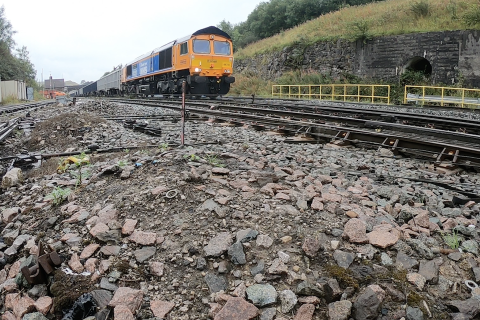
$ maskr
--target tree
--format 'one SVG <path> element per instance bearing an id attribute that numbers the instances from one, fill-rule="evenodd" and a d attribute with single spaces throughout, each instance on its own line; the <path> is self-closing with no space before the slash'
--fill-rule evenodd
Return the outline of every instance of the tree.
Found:
<path id="1" fill-rule="evenodd" d="M 25 81 L 30 85 L 35 85 L 35 80 L 36 72 L 33 65 L 29 59 L 29 52 L 25 46 L 15 49 L 15 55 L 13 52 L 16 43 L 13 39 L 13 35 L 16 33 L 11 24 L 5 17 L 5 10 L 3 6 L 0 9 L 0 78 L 3 80 L 21 80 Z"/>
<path id="2" fill-rule="evenodd" d="M 13 35 L 17 32 L 12 29 L 12 26 L 10 22 L 6 19 L 5 14 L 5 9 L 3 5 L 0 8 L 0 42 L 2 42 L 6 44 L 9 49 L 13 48 L 15 44 L 15 42 L 13 39 Z"/>

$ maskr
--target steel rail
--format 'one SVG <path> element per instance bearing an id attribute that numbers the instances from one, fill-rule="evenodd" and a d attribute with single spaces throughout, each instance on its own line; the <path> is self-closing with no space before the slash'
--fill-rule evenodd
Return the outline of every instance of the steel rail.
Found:
<path id="1" fill-rule="evenodd" d="M 447 132 L 440 129 L 419 127 L 407 124 L 402 124 L 387 122 L 372 121 L 364 119 L 338 116 L 327 115 L 312 113 L 305 113 L 297 111 L 293 111 L 272 109 L 260 109 L 248 106 L 221 106 L 215 106 L 215 110 L 234 110 L 237 112 L 244 112 L 254 114 L 261 114 L 270 116 L 274 115 L 278 117 L 287 117 L 293 119 L 305 120 L 306 119 L 324 123 L 328 120 L 332 122 L 338 122 L 344 125 L 348 124 L 355 127 L 366 128 L 400 130 L 403 132 L 414 133 L 422 133 L 427 131 L 429 135 L 439 137 L 444 137 L 448 134 L 449 137 L 460 141 L 469 142 L 480 144 L 480 137 L 475 135 L 454 131 Z M 147 103 L 157 104 L 161 102 L 139 99 L 141 100 L 127 100 L 147 106 L 155 106 Z M 125 100 L 113 100 L 116 101 L 120 101 L 125 104 Z M 198 105 L 197 103 L 189 103 L 189 105 Z M 199 104 L 203 107 L 208 107 L 204 104 Z"/>
<path id="2" fill-rule="evenodd" d="M 260 109 L 257 107 L 262 106 L 273 112 L 302 112 L 304 119 L 309 114 L 319 118 L 341 121 L 355 125 L 361 125 L 364 120 L 381 121 L 385 123 L 399 123 L 410 125 L 423 126 L 427 126 L 440 129 L 447 129 L 453 132 L 466 132 L 480 135 L 480 121 L 472 119 L 453 119 L 450 117 L 431 115 L 414 114 L 406 112 L 405 113 L 388 110 L 380 110 L 362 109 L 347 107 L 333 107 L 329 106 L 296 104 L 292 105 L 284 104 L 280 105 L 262 104 L 244 104 L 244 106 L 215 104 L 211 102 L 197 102 L 189 101 L 187 104 L 206 107 L 212 107 L 212 103 L 216 109 L 225 109 L 238 110 L 242 108 L 249 112 L 266 112 L 267 109 Z M 158 99 L 132 99 L 133 102 L 142 101 L 158 102 Z M 178 104 L 178 101 L 173 100 L 168 102 Z M 111 101 L 118 101 L 115 98 Z M 125 99 L 120 101 L 125 103 Z"/>
<path id="3" fill-rule="evenodd" d="M 311 128 L 309 134 L 316 137 L 330 139 L 357 144 L 372 144 L 379 147 L 388 148 L 393 151 L 411 154 L 417 156 L 434 157 L 437 163 L 445 160 L 449 160 L 453 163 L 471 166 L 480 166 L 480 148 L 465 145 L 453 144 L 449 141 L 433 140 L 434 139 L 426 140 L 424 135 L 413 137 L 398 133 L 384 133 L 335 125 L 297 120 L 277 118 L 252 114 L 240 113 L 216 110 L 193 108 L 189 108 L 188 113 L 213 117 L 227 121 L 231 121 L 241 123 L 249 123 L 255 126 L 260 125 L 274 127 L 280 127 L 293 132 L 298 132 L 298 128 Z M 171 109 L 180 111 L 180 107 L 172 104 L 156 103 L 142 101 L 134 102 L 130 100 L 124 100 L 123 103 L 127 103 L 153 107 L 159 107 Z M 444 132 L 446 136 L 450 137 L 452 132 Z M 428 132 L 429 128 L 424 128 L 424 132 Z"/>
<path id="4" fill-rule="evenodd" d="M 54 101 L 50 100 L 46 100 L 48 101 L 43 101 L 39 102 L 22 104 L 4 106 L 0 106 L 0 114 L 11 113 L 21 111 L 23 110 L 36 108 L 40 107 L 44 107 L 46 106 L 54 103 Z"/>

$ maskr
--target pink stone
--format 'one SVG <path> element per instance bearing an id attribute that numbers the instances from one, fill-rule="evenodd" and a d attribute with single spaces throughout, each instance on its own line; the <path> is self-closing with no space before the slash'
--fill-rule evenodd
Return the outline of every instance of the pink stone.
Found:
<path id="1" fill-rule="evenodd" d="M 13 221 L 17 216 L 21 210 L 19 207 L 16 207 L 12 208 L 6 209 L 2 211 L 2 219 L 5 225 Z"/>
<path id="2" fill-rule="evenodd" d="M 320 250 L 321 246 L 321 245 L 318 239 L 313 237 L 306 237 L 302 246 L 302 248 L 307 256 L 314 257 L 315 257 L 318 251 Z"/>
<path id="3" fill-rule="evenodd" d="M 18 302 L 18 303 L 13 306 L 13 312 L 17 319 L 21 319 L 25 314 L 30 313 L 35 311 L 35 301 L 29 297 L 30 296 L 24 295 Z"/>
<path id="4" fill-rule="evenodd" d="M 259 312 L 258 308 L 244 299 L 239 297 L 229 298 L 224 307 L 215 315 L 214 320 L 246 320 L 253 319 L 258 316 Z"/>
<path id="5" fill-rule="evenodd" d="M 416 285 L 419 290 L 423 290 L 424 287 L 426 282 L 426 278 L 422 275 L 418 273 L 409 273 L 408 275 L 407 273 L 407 278 L 408 282 L 412 283 L 412 284 Z"/>
<path id="6" fill-rule="evenodd" d="M 168 191 L 169 189 L 168 187 L 164 186 L 159 186 L 157 187 L 151 191 L 152 195 L 159 195 L 164 193 Z"/>
<path id="7" fill-rule="evenodd" d="M 287 201 L 291 200 L 290 196 L 284 193 L 280 192 L 276 194 L 275 197 L 277 199 L 283 200 L 287 200 Z"/>
<path id="8" fill-rule="evenodd" d="M 13 293 L 9 294 L 6 294 L 5 299 L 5 308 L 8 310 L 13 310 L 14 306 L 14 305 L 18 304 L 21 298 L 21 295 L 18 293 Z"/>
<path id="9" fill-rule="evenodd" d="M 212 168 L 212 174 L 215 174 L 226 175 L 230 173 L 230 170 L 226 168 L 225 168 L 216 167 Z"/>
<path id="10" fill-rule="evenodd" d="M 324 204 L 322 203 L 322 199 L 318 197 L 314 197 L 312 202 L 311 207 L 313 210 L 318 210 L 320 211 L 324 209 Z"/>
<path id="11" fill-rule="evenodd" d="M 100 223 L 108 224 L 111 221 L 113 221 L 117 219 L 117 210 L 113 208 L 115 207 L 113 205 L 109 205 L 103 209 L 98 213 L 98 217 L 97 224 Z"/>
<path id="12" fill-rule="evenodd" d="M 85 268 L 88 272 L 93 273 L 95 272 L 97 263 L 98 263 L 98 259 L 94 258 L 89 258 L 85 263 Z"/>
<path id="13" fill-rule="evenodd" d="M 7 279 L 15 278 L 20 271 L 20 267 L 21 263 L 20 261 L 16 261 L 10 268 Z"/>
<path id="14" fill-rule="evenodd" d="M 114 309 L 114 320 L 135 320 L 135 318 L 133 314 L 130 309 L 126 306 L 122 305 L 117 305 Z"/>
<path id="15" fill-rule="evenodd" d="M 100 262 L 99 269 L 100 274 L 103 274 L 109 270 L 111 264 L 109 260 L 103 260 Z"/>
<path id="16" fill-rule="evenodd" d="M 322 193 L 322 198 L 327 201 L 331 202 L 335 202 L 340 203 L 342 199 L 342 197 L 340 195 L 336 194 L 326 193 Z"/>
<path id="17" fill-rule="evenodd" d="M 172 302 L 157 300 L 155 300 L 150 302 L 150 308 L 155 316 L 155 317 L 163 319 L 173 308 L 176 304 Z"/>
<path id="18" fill-rule="evenodd" d="M 99 222 L 89 231 L 92 236 L 95 237 L 100 233 L 104 233 L 109 231 L 110 230 L 108 226 L 106 224 Z"/>
<path id="19" fill-rule="evenodd" d="M 8 311 L 3 314 L 1 319 L 4 320 L 17 320 L 17 319 L 14 314 L 9 311 Z"/>
<path id="20" fill-rule="evenodd" d="M 162 277 L 164 272 L 164 263 L 156 262 L 153 261 L 149 263 L 150 271 L 151 274 L 155 276 Z"/>
<path id="21" fill-rule="evenodd" d="M 127 219 L 126 219 L 124 224 L 122 228 L 122 235 L 130 235 L 133 233 L 138 221 L 139 220 Z"/>
<path id="22" fill-rule="evenodd" d="M 157 237 L 156 233 L 150 232 L 138 231 L 134 231 L 132 235 L 129 238 L 129 240 L 138 244 L 143 245 L 151 245 L 155 243 Z"/>
<path id="23" fill-rule="evenodd" d="M 368 239 L 370 244 L 383 248 L 385 248 L 394 245 L 399 239 L 400 234 L 398 230 L 394 229 L 390 224 L 382 224 L 375 226 L 371 232 L 367 234 Z"/>
<path id="24" fill-rule="evenodd" d="M 321 302 L 319 298 L 315 296 L 308 296 L 304 297 L 299 297 L 297 301 L 303 304 L 311 304 L 316 305 L 320 303 Z"/>
<path id="25" fill-rule="evenodd" d="M 344 228 L 343 237 L 349 240 L 350 242 L 355 243 L 366 243 L 370 242 L 366 234 L 366 227 L 365 223 L 361 220 L 356 218 L 352 218 L 354 219 L 350 219 L 345 225 Z"/>
<path id="26" fill-rule="evenodd" d="M 123 305 L 127 307 L 134 314 L 140 307 L 142 303 L 143 297 L 143 293 L 141 290 L 137 290 L 126 287 L 121 287 L 116 290 L 114 295 L 112 299 L 109 304 L 110 307 L 115 307 L 118 305 Z"/>
<path id="27" fill-rule="evenodd" d="M 294 320 L 311 320 L 313 316 L 315 310 L 315 306 L 312 304 L 304 304 L 298 309 L 296 314 L 294 318 Z"/>
<path id="28" fill-rule="evenodd" d="M 74 253 L 68 263 L 69 266 L 74 272 L 79 273 L 83 272 L 84 268 L 80 261 L 79 257 L 78 257 L 77 253 Z"/>
<path id="29" fill-rule="evenodd" d="M 80 256 L 80 259 L 84 259 L 88 258 L 94 254 L 94 252 L 101 246 L 98 244 L 91 244 L 86 247 L 85 247 Z"/>
<path id="30" fill-rule="evenodd" d="M 53 299 L 51 297 L 47 296 L 42 296 L 44 297 L 41 297 L 36 301 L 34 305 L 37 311 L 38 311 L 45 315 L 49 312 L 51 308 L 53 303 Z"/>

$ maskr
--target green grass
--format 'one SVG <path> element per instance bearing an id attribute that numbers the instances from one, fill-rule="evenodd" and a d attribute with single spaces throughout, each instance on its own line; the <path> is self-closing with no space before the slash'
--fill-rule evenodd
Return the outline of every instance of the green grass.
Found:
<path id="1" fill-rule="evenodd" d="M 252 57 L 258 54 L 276 51 L 280 51 L 284 48 L 301 42 L 303 46 L 322 41 L 335 40 L 342 38 L 349 40 L 367 40 L 376 36 L 394 35 L 421 32 L 432 32 L 452 30 L 462 30 L 468 28 L 480 28 L 480 10 L 478 0 L 387 0 L 366 5 L 349 7 L 327 14 L 266 39 L 261 40 L 235 52 L 235 58 L 240 59 Z"/>
<path id="2" fill-rule="evenodd" d="M 7 105 L 20 104 L 21 102 L 21 101 L 13 96 L 9 96 L 2 98 L 2 105 Z"/>

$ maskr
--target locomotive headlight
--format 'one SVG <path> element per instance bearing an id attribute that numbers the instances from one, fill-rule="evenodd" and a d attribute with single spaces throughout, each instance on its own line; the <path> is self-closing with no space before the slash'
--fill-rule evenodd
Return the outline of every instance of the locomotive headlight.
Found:
<path id="1" fill-rule="evenodd" d="M 230 70 L 225 69 L 224 72 L 225 73 L 230 73 Z"/>
<path id="2" fill-rule="evenodd" d="M 195 71 L 196 72 L 200 72 L 203 70 L 200 68 L 195 68 L 194 72 Z"/>

